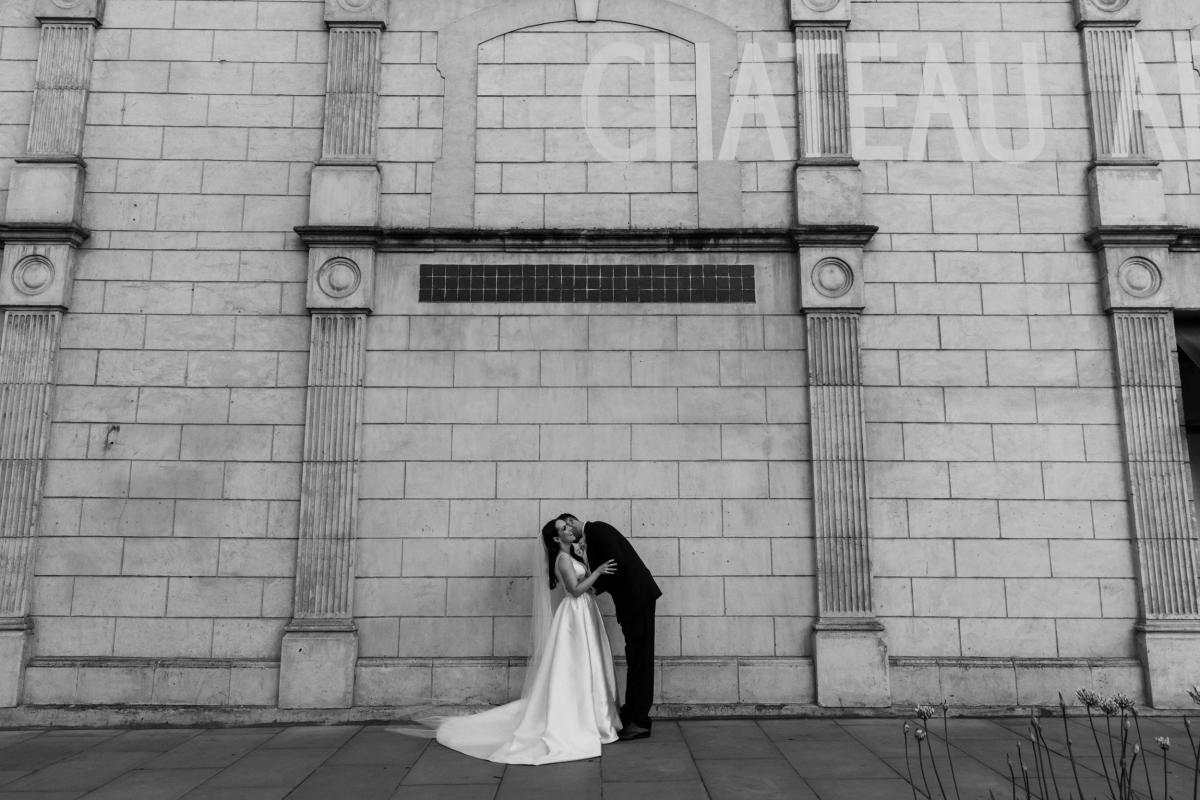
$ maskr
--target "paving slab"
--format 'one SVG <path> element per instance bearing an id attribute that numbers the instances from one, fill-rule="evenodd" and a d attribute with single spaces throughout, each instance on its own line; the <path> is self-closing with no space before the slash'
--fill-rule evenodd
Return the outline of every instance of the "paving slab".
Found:
<path id="1" fill-rule="evenodd" d="M 755 759 L 751 765 L 736 759 L 714 760 L 697 760 L 697 766 L 711 800 L 778 800 L 783 797 L 792 800 L 819 800 L 818 796 L 783 758 L 770 759 Z"/>
<path id="2" fill-rule="evenodd" d="M 228 788 L 286 788 L 290 790 L 302 782 L 333 754 L 334 750 L 329 748 L 317 749 L 260 749 L 245 756 L 223 770 L 209 782 L 208 786 Z"/>
<path id="3" fill-rule="evenodd" d="M 601 769 L 600 758 L 539 766 L 514 765 L 507 767 L 495 800 L 524 800 L 531 797 L 571 798 L 571 800 L 601 800 Z"/>
<path id="4" fill-rule="evenodd" d="M 681 781 L 626 782 L 605 782 L 602 787 L 602 800 L 711 800 L 702 781 L 697 780 Z"/>
<path id="5" fill-rule="evenodd" d="M 778 742 L 776 746 L 796 771 L 806 779 L 817 778 L 836 778 L 840 776 L 854 776 L 864 779 L 894 779 L 898 777 L 896 772 L 867 748 L 855 742 L 819 742 L 790 740 Z"/>
<path id="6" fill-rule="evenodd" d="M 154 757 L 158 753 L 148 752 L 117 752 L 103 753 L 85 752 L 54 763 L 5 786 L 5 790 L 12 792 L 88 791 L 104 785 Z"/>
<path id="7" fill-rule="evenodd" d="M 0 731 L 0 749 L 40 735 L 39 731 Z"/>
<path id="8" fill-rule="evenodd" d="M 390 763 L 412 766 L 428 746 L 431 740 L 412 737 L 389 732 L 382 726 L 364 728 L 338 750 L 325 764 L 330 765 L 344 765 Z"/>
<path id="9" fill-rule="evenodd" d="M 186 794 L 182 800 L 283 800 L 292 789 L 285 787 L 218 787 L 204 786 Z"/>
<path id="10" fill-rule="evenodd" d="M 605 748 L 601 760 L 602 776 L 605 783 L 637 782 L 642 783 L 661 781 L 692 782 L 700 780 L 690 751 L 684 742 L 663 742 L 639 740 Z"/>
<path id="11" fill-rule="evenodd" d="M 215 775 L 217 771 L 213 769 L 190 770 L 186 769 L 175 769 L 171 770 L 136 770 L 124 774 L 100 788 L 83 795 L 85 800 L 177 800 Z"/>
<path id="12" fill-rule="evenodd" d="M 695 759 L 739 759 L 750 758 L 779 759 L 781 755 L 774 742 L 752 721 L 733 721 L 726 723 L 689 722 L 680 725 L 688 747 Z M 636 745 L 637 741 L 626 744 Z"/>
<path id="13" fill-rule="evenodd" d="M 499 784 L 426 785 L 400 786 L 390 800 L 494 800 Z"/>
<path id="14" fill-rule="evenodd" d="M 895 779 L 818 779 L 808 781 L 811 788 L 821 800 L 902 800 L 906 797 L 911 797 L 911 787 L 907 782 Z M 935 793 L 934 797 L 941 797 Z"/>
<path id="15" fill-rule="evenodd" d="M 143 765 L 148 769 L 225 767 L 230 765 L 275 735 L 274 733 L 263 733 L 257 732 L 244 735 L 230 735 L 224 732 L 199 732 L 199 734 Z"/>
<path id="16" fill-rule="evenodd" d="M 402 785 L 430 784 L 434 785 L 465 784 L 498 784 L 504 775 L 505 766 L 472 758 L 432 742 L 402 781 Z"/>
<path id="17" fill-rule="evenodd" d="M 277 748 L 294 749 L 340 747 L 362 730 L 360 726 L 298 726 L 281 731 L 262 745 L 262 749 L 273 749 Z"/>
<path id="18" fill-rule="evenodd" d="M 91 748 L 91 752 L 117 752 L 121 751 L 162 752 L 168 751 L 200 735 L 201 731 L 193 729 L 145 729 L 127 731 L 97 744 Z"/>
<path id="19" fill-rule="evenodd" d="M 408 771 L 408 767 L 403 765 L 383 763 L 367 765 L 322 766 L 315 771 L 288 796 L 289 800 L 327 800 L 343 797 L 358 800 L 389 800 Z"/>

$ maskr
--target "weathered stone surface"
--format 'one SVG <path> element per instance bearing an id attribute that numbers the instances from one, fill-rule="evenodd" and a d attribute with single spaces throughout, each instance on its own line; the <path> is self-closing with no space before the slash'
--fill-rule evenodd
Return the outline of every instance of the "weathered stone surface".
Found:
<path id="1" fill-rule="evenodd" d="M 293 632 L 284 635 L 280 668 L 279 702 L 280 708 L 348 708 L 353 702 L 355 660 L 358 647 L 357 637 L 353 632 Z"/>

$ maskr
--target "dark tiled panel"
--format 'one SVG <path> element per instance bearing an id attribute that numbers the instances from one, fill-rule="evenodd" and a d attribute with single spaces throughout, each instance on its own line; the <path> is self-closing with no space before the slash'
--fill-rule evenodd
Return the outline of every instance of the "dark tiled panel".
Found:
<path id="1" fill-rule="evenodd" d="M 750 265 L 587 265 L 559 264 L 469 265 L 438 264 L 420 266 L 419 301 L 427 303 L 500 302 L 551 303 L 573 302 L 622 303 L 753 303 L 756 297 L 754 267 Z"/>

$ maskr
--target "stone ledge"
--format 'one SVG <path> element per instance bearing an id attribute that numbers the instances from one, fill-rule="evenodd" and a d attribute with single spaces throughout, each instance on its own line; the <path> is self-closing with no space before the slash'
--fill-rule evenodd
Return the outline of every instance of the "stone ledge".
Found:
<path id="1" fill-rule="evenodd" d="M 792 253 L 801 245 L 829 245 L 866 246 L 879 228 L 869 225 L 811 225 L 792 228 L 744 228 L 628 229 L 389 229 L 347 226 L 299 226 L 294 229 L 307 246 L 344 245 L 374 246 L 385 252 L 483 251 L 522 252 L 600 250 L 606 252 L 640 251 L 645 252 L 695 251 L 700 252 L 771 252 Z"/>
<path id="2" fill-rule="evenodd" d="M 25 223 L 0 223 L 0 242 L 62 243 L 77 247 L 90 237 L 90 231 L 74 224 L 44 223 L 23 222 Z"/>

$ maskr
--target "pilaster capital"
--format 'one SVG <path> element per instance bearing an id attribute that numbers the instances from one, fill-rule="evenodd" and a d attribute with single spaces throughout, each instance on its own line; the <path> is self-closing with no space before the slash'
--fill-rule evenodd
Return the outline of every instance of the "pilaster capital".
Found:
<path id="1" fill-rule="evenodd" d="M 1077 25 L 1082 26 L 1093 24 L 1117 24 L 1136 25 L 1141 19 L 1141 0 L 1075 0 L 1075 6 Z"/>
<path id="2" fill-rule="evenodd" d="M 91 23 L 98 26 L 102 23 L 104 11 L 105 0 L 38 0 L 35 10 L 35 15 L 39 22 L 43 23 L 56 22 L 68 22 Z"/>
<path id="3" fill-rule="evenodd" d="M 307 293 L 307 307 L 313 311 L 370 311 L 373 305 L 376 250 L 369 247 L 338 247 L 318 246 L 309 249 L 309 275 Z"/>
<path id="4" fill-rule="evenodd" d="M 790 0 L 790 15 L 793 26 L 812 24 L 835 25 L 839 24 L 848 25 L 850 20 L 851 0 Z"/>
<path id="5" fill-rule="evenodd" d="M 389 0 L 325 0 L 325 10 L 324 19 L 328 26 L 362 26 L 386 28 L 389 17 L 390 7 Z"/>

